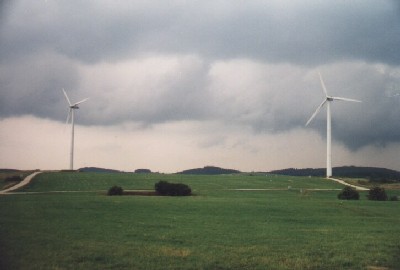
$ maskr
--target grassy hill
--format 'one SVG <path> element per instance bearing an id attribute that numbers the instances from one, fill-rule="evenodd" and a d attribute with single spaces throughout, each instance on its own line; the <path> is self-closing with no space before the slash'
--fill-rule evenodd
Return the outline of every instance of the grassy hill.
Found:
<path id="1" fill-rule="evenodd" d="M 212 175 L 229 174 L 233 174 L 240 173 L 240 171 L 232 169 L 227 169 L 211 166 L 206 166 L 202 168 L 189 169 L 178 173 L 179 174 L 184 174 L 203 175 Z"/>
<path id="2" fill-rule="evenodd" d="M 101 168 L 97 167 L 86 167 L 78 169 L 79 172 L 88 172 L 105 173 L 116 173 L 120 172 L 120 171 L 112 169 Z"/>

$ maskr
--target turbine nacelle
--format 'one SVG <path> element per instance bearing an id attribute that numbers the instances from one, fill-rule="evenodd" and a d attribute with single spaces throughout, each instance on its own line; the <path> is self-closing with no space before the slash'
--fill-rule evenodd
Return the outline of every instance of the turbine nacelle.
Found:
<path id="1" fill-rule="evenodd" d="M 326 99 L 328 101 L 333 101 L 334 99 L 334 97 L 327 96 Z"/>

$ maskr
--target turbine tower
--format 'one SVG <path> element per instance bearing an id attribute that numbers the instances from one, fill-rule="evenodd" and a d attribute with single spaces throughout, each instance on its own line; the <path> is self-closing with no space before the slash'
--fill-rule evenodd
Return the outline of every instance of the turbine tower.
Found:
<path id="1" fill-rule="evenodd" d="M 323 80 L 321 74 L 319 73 L 320 82 L 325 95 L 325 97 L 321 104 L 318 106 L 316 110 L 307 122 L 306 126 L 312 121 L 319 112 L 324 105 L 326 104 L 327 108 L 327 158 L 326 173 L 326 177 L 328 178 L 332 176 L 332 162 L 331 155 L 332 157 L 331 148 L 331 110 L 330 103 L 335 100 L 347 101 L 354 102 L 361 102 L 361 101 L 353 99 L 338 97 L 329 96 Z"/>
<path id="2" fill-rule="evenodd" d="M 71 103 L 69 98 L 64 89 L 62 89 L 62 90 L 67 101 L 69 106 L 69 112 L 67 118 L 66 124 L 68 124 L 69 120 L 71 120 L 71 137 L 70 156 L 70 170 L 73 170 L 74 150 L 74 111 L 75 109 L 79 109 L 79 106 L 78 105 L 88 100 L 88 98 L 86 98 L 80 101 L 73 104 Z"/>

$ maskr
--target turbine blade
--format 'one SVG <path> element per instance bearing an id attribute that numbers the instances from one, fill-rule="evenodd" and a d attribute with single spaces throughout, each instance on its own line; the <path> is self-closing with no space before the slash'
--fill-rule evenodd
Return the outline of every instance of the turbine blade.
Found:
<path id="1" fill-rule="evenodd" d="M 72 108 L 70 108 L 67 116 L 66 123 L 67 125 L 69 123 L 71 116 L 71 114 Z"/>
<path id="2" fill-rule="evenodd" d="M 325 100 L 320 104 L 316 110 L 307 122 L 305 126 L 307 126 L 315 117 L 319 112 L 324 105 L 327 101 L 327 99 L 323 99 Z"/>
<path id="3" fill-rule="evenodd" d="M 354 99 L 345 98 L 341 97 L 330 97 L 334 100 L 348 101 L 353 102 L 362 102 L 362 101 Z"/>
<path id="4" fill-rule="evenodd" d="M 70 101 L 64 89 L 64 87 L 62 90 L 67 101 L 70 107 L 71 106 L 72 106 Z"/>
<path id="5" fill-rule="evenodd" d="M 323 80 L 321 73 L 318 71 L 319 76 L 322 87 L 324 92 L 327 98 L 328 94 L 328 93 Z"/>
<path id="6" fill-rule="evenodd" d="M 84 102 L 88 100 L 90 98 L 86 98 L 82 100 L 73 104 L 72 106 L 75 106 Z"/>

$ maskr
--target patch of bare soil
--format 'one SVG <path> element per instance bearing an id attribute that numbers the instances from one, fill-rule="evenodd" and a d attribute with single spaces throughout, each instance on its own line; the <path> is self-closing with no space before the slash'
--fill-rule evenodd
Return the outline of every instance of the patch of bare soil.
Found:
<path id="1" fill-rule="evenodd" d="M 367 266 L 367 270 L 388 270 L 390 269 L 386 267 L 374 266 Z"/>
<path id="2" fill-rule="evenodd" d="M 400 183 L 394 183 L 392 184 L 386 184 L 380 185 L 387 190 L 400 190 Z"/>
<path id="3" fill-rule="evenodd" d="M 124 190 L 123 195 L 140 196 L 162 196 L 160 195 L 155 191 L 125 191 Z"/>

